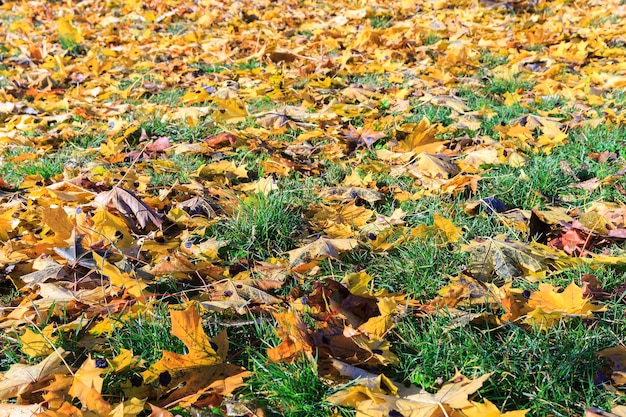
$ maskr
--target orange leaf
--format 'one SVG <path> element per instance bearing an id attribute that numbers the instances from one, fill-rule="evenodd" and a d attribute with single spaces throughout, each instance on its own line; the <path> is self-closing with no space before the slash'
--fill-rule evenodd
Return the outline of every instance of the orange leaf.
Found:
<path id="1" fill-rule="evenodd" d="M 268 349 L 268 358 L 273 362 L 280 362 L 291 363 L 301 354 L 311 355 L 312 351 L 312 343 L 309 336 L 307 327 L 302 320 L 300 315 L 297 311 L 291 310 L 283 312 L 273 312 L 274 318 L 278 321 L 277 332 L 282 341 L 277 347 Z"/>

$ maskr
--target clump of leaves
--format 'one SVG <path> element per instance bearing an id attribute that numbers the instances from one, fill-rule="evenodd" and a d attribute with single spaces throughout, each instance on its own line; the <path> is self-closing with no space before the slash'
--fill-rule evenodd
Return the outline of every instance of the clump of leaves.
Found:
<path id="1" fill-rule="evenodd" d="M 625 326 L 626 194 L 623 46 L 620 0 L 558 4 L 521 0 L 434 2 L 425 0 L 376 2 L 252 2 L 107 2 L 76 3 L 72 15 L 64 2 L 3 2 L 0 9 L 0 338 L 7 346 L 0 355 L 0 415 L 159 416 L 197 412 L 230 415 L 291 415 L 446 416 L 601 415 L 607 410 L 625 416 L 618 390 L 626 386 L 623 335 Z M 563 21 L 572 33 L 585 33 L 584 39 L 563 35 Z"/>

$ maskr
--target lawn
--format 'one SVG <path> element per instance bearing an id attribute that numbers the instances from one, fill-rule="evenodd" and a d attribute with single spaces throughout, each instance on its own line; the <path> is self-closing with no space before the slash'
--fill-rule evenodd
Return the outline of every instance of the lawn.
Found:
<path id="1" fill-rule="evenodd" d="M 0 257 L 0 416 L 367 416 L 371 417 L 576 416 L 626 416 L 626 127 L 626 5 L 621 1 L 512 0 L 282 1 L 182 0 L 131 2 L 67 1 L 0 3 Z"/>

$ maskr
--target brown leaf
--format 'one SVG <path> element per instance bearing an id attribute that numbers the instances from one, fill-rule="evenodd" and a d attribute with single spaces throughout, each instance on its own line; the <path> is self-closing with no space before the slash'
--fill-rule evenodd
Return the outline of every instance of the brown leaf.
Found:
<path id="1" fill-rule="evenodd" d="M 591 298 L 595 300 L 608 300 L 612 298 L 612 294 L 603 290 L 600 286 L 600 282 L 597 280 L 596 276 L 589 274 L 585 274 L 581 277 L 581 281 L 583 285 L 583 296 L 587 298 Z"/>
<path id="2" fill-rule="evenodd" d="M 147 146 L 146 147 L 146 151 L 153 152 L 161 152 L 167 149 L 172 147 L 169 136 L 164 136 L 166 137 L 160 137 L 158 138 Z"/>
<path id="3" fill-rule="evenodd" d="M 611 348 L 603 349 L 596 354 L 601 357 L 606 358 L 610 361 L 611 372 L 611 380 L 615 386 L 626 386 L 626 347 L 622 346 L 616 346 Z"/>
<path id="4" fill-rule="evenodd" d="M 158 214 L 147 205 L 135 196 L 134 194 L 119 187 L 115 187 L 109 191 L 102 192 L 97 195 L 94 200 L 104 206 L 116 209 L 128 219 L 130 214 L 134 216 L 142 229 L 152 226 L 161 227 L 162 221 Z"/>

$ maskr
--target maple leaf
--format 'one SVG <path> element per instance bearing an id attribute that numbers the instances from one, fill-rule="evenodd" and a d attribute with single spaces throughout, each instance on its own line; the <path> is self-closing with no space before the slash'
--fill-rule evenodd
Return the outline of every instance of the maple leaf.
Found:
<path id="1" fill-rule="evenodd" d="M 356 129 L 350 124 L 347 130 L 342 131 L 351 151 L 359 147 L 364 146 L 368 149 L 373 145 L 380 139 L 386 136 L 384 132 L 377 132 L 371 128 L 367 127 Z"/>
<path id="2" fill-rule="evenodd" d="M 72 18 L 74 16 L 66 16 L 58 19 L 57 21 L 59 37 L 64 39 L 69 42 L 78 44 L 84 41 L 84 39 L 79 28 L 73 25 Z"/>
<path id="3" fill-rule="evenodd" d="M 17 227 L 21 220 L 14 218 L 14 210 L 0 210 L 0 241 L 5 241 L 9 240 L 9 232 L 13 231 Z"/>
<path id="4" fill-rule="evenodd" d="M 320 193 L 322 197 L 329 201 L 341 201 L 346 202 L 355 200 L 359 198 L 372 203 L 381 200 L 382 194 L 375 190 L 367 188 L 357 187 L 331 187 L 324 190 Z"/>
<path id="5" fill-rule="evenodd" d="M 221 356 L 219 356 L 201 326 L 201 321 L 196 304 L 192 304 L 185 310 L 178 311 L 174 310 L 170 311 L 172 326 L 171 334 L 179 338 L 184 343 L 188 350 L 187 354 L 181 354 L 165 351 L 162 358 L 157 362 L 151 365 L 149 369 L 143 373 L 144 380 L 149 383 L 157 379 L 162 372 L 169 372 L 182 371 L 198 367 L 217 364 L 222 362 Z"/>
<path id="6" fill-rule="evenodd" d="M 110 405 L 103 399 L 101 394 L 104 380 L 101 376 L 107 370 L 98 366 L 95 360 L 90 357 L 86 360 L 76 372 L 69 390 L 68 394 L 79 399 L 84 407 L 90 410 L 98 412 L 105 415 L 110 412 Z"/>
<path id="7" fill-rule="evenodd" d="M 434 223 L 433 227 L 437 236 L 445 243 L 455 243 L 459 241 L 463 234 L 462 229 L 454 225 L 452 221 L 442 216 L 438 213 L 434 213 Z"/>
<path id="8" fill-rule="evenodd" d="M 231 98 L 222 100 L 214 97 L 213 102 L 218 106 L 218 110 L 211 115 L 213 119 L 217 122 L 235 123 L 244 121 L 248 114 L 247 108 L 245 104 L 242 100 Z"/>
<path id="9" fill-rule="evenodd" d="M 470 244 L 462 246 L 461 250 L 470 253 L 471 265 L 471 270 L 475 277 L 481 280 L 490 280 L 494 274 L 501 278 L 508 279 L 515 277 L 536 274 L 546 269 L 547 265 L 543 263 L 543 259 L 533 254 L 529 248 L 518 242 L 493 238 L 488 238 L 481 241 L 472 241 Z"/>
<path id="10" fill-rule="evenodd" d="M 32 358 L 33 357 L 46 356 L 54 351 L 54 343 L 58 340 L 58 336 L 52 336 L 56 329 L 54 324 L 50 324 L 41 330 L 41 332 L 35 332 L 30 329 L 26 329 L 23 335 L 19 338 L 22 344 L 22 352 Z"/>
<path id="11" fill-rule="evenodd" d="M 589 315 L 594 311 L 604 311 L 606 308 L 599 306 L 594 306 L 587 298 L 583 297 L 583 290 L 573 282 L 568 285 L 564 291 L 557 293 L 552 285 L 544 283 L 540 283 L 538 291 L 532 293 L 528 302 L 529 306 L 534 307 L 543 308 L 545 312 L 551 310 L 556 311 L 562 311 L 567 314 L 573 314 L 585 316 Z"/>
<path id="12" fill-rule="evenodd" d="M 342 374 L 366 382 L 351 392 L 345 404 L 358 407 L 358 414 L 397 416 L 523 415 L 522 411 L 503 413 L 487 400 L 477 404 L 461 392 L 456 400 L 435 392 L 397 388 L 385 377 L 357 368 L 399 363 L 393 352 L 404 336 L 386 338 L 398 319 L 419 304 L 418 314 L 446 312 L 450 328 L 481 320 L 552 325 L 571 316 L 591 318 L 601 298 L 624 302 L 625 285 L 604 292 L 594 280 L 583 277 L 584 289 L 539 287 L 535 292 L 513 287 L 521 280 L 534 282 L 571 267 L 621 269 L 626 263 L 620 248 L 626 236 L 622 157 L 613 136 L 624 125 L 622 91 L 626 86 L 621 21 L 610 18 L 622 11 L 619 1 L 550 3 L 536 0 L 480 0 L 470 5 L 443 1 L 331 2 L 319 7 L 313 2 L 112 2 L 92 0 L 67 6 L 66 2 L 2 2 L 0 93 L 0 269 L 0 281 L 5 281 L 0 320 L 6 341 L 18 337 L 23 354 L 31 363 L 52 352 L 59 332 L 71 331 L 76 343 L 73 359 L 106 355 L 91 339 L 115 335 L 163 303 L 197 294 L 200 306 L 224 315 L 274 313 L 281 341 L 271 359 L 289 361 L 304 351 L 325 378 L 337 376 L 327 368 L 335 357 L 346 361 Z M 227 335 L 208 338 L 189 311 L 184 320 L 172 310 L 173 332 L 185 342 L 186 354 L 165 353 L 138 388 L 115 383 L 145 365 L 110 336 L 107 346 L 122 353 L 107 362 L 114 371 L 106 402 L 101 396 L 103 372 L 88 358 L 76 372 L 59 368 L 0 406 L 0 412 L 18 415 L 31 409 L 41 415 L 131 417 L 142 413 L 145 398 L 152 402 L 152 416 L 170 416 L 164 408 L 174 404 L 221 408 L 225 414 L 250 415 L 254 412 L 221 399 L 243 381 L 243 369 L 225 363 Z M 534 195 L 521 192 L 539 180 L 545 156 L 571 137 L 599 152 L 585 151 L 579 161 L 558 163 L 564 178 L 573 182 L 566 209 L 510 209 L 493 197 L 481 200 L 476 219 L 537 240 L 523 244 L 496 235 L 464 245 L 471 267 L 423 305 L 404 295 L 374 290 L 372 272 L 381 273 L 382 287 L 401 286 L 405 270 L 410 289 L 425 267 L 439 275 L 444 265 L 416 265 L 410 254 L 424 244 L 451 260 L 469 225 L 459 212 L 460 201 L 492 187 L 511 205 L 532 206 Z M 226 217 L 238 218 L 242 200 L 287 191 L 294 206 L 306 205 L 308 216 L 296 230 L 317 240 L 306 240 L 264 266 L 251 262 L 246 247 L 220 249 L 231 236 L 209 237 Z M 166 295 L 146 293 L 149 274 L 166 280 Z M 607 353 L 614 364 L 613 383 L 624 383 L 620 351 Z M 586 203 L 607 192 L 615 203 Z M 500 303 L 505 311 L 500 319 L 478 308 L 497 309 Z M 443 386 L 440 392 L 464 385 L 461 377 Z M 5 391 L 13 376 L 13 366 L 0 380 Z M 327 278 L 351 269 L 342 284 Z M 545 415 L 552 400 L 532 405 Z M 334 261 L 358 245 L 360 250 Z M 409 213 L 393 211 L 400 203 Z M 433 215 L 433 225 L 419 223 Z M 290 309 L 275 310 L 287 301 Z M 81 331 L 85 319 L 93 324 Z"/>
<path id="13" fill-rule="evenodd" d="M 131 277 L 131 275 L 126 272 L 122 272 L 119 268 L 106 260 L 96 253 L 93 253 L 93 257 L 98 271 L 104 276 L 108 277 L 112 285 L 119 287 L 124 287 L 128 293 L 135 297 L 141 297 L 145 288 L 149 285 L 142 279 L 137 277 Z"/>
<path id="14" fill-rule="evenodd" d="M 543 283 L 539 284 L 539 290 L 531 294 L 527 302 L 529 311 L 525 322 L 539 327 L 543 329 L 550 327 L 563 317 L 571 317 L 575 316 L 584 317 L 592 317 L 594 312 L 598 312 L 605 311 L 607 307 L 593 304 L 590 299 L 583 296 L 583 289 L 573 282 L 561 292 L 557 292 L 555 287 L 549 284 Z"/>
<path id="15" fill-rule="evenodd" d="M 193 303 L 185 310 L 171 310 L 170 314 L 172 322 L 171 334 L 177 337 L 184 343 L 188 351 L 185 355 L 164 350 L 162 358 L 142 373 L 145 382 L 150 383 L 159 379 L 160 375 L 166 373 L 170 376 L 171 380 L 163 390 L 166 396 L 155 403 L 159 405 L 168 405 L 174 404 L 191 405 L 208 392 L 220 396 L 227 395 L 235 389 L 243 384 L 243 380 L 250 374 L 241 367 L 224 363 L 228 347 L 228 342 L 225 330 L 212 340 L 207 336 L 202 328 L 197 305 Z"/>
<path id="16" fill-rule="evenodd" d="M 288 125 L 294 128 L 310 126 L 308 122 L 312 120 L 314 116 L 302 108 L 291 106 L 286 106 L 279 109 L 259 115 L 256 123 L 268 129 L 278 129 Z"/>
<path id="17" fill-rule="evenodd" d="M 398 143 L 396 150 L 400 152 L 412 152 L 416 154 L 424 153 L 436 153 L 442 150 L 445 142 L 440 140 L 436 137 L 444 130 L 438 125 L 431 125 L 428 119 L 424 117 L 419 124 L 413 127 L 406 138 Z"/>

